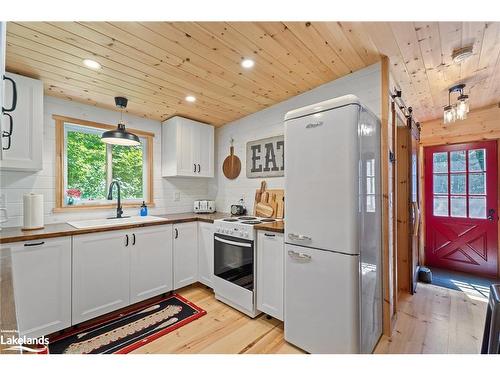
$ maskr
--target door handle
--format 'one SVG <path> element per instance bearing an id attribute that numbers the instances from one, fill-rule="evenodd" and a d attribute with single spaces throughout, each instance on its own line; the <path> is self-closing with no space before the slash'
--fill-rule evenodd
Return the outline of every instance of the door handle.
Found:
<path id="1" fill-rule="evenodd" d="M 177 239 L 178 237 L 178 229 L 176 228 L 174 228 L 175 233 L 175 237 L 173 238 Z"/>
<path id="2" fill-rule="evenodd" d="M 201 166 L 202 165 L 198 164 L 198 173 L 202 172 L 201 171 Z"/>
<path id="3" fill-rule="evenodd" d="M 487 219 L 490 221 L 494 221 L 495 210 L 493 209 L 489 209 Z"/>
<path id="4" fill-rule="evenodd" d="M 132 245 L 136 246 L 135 245 L 136 243 L 136 239 L 135 232 L 133 235 L 132 233 L 133 239 Z"/>
<path id="5" fill-rule="evenodd" d="M 13 89 L 12 99 L 12 103 L 10 108 L 4 108 L 2 105 L 2 112 L 11 112 L 15 110 L 17 105 L 17 86 L 14 80 L 11 78 L 4 75 L 2 79 L 7 80 L 11 82 Z"/>
<path id="6" fill-rule="evenodd" d="M 311 241 L 312 239 L 311 237 L 303 235 L 299 235 L 291 233 L 289 234 L 288 235 L 289 239 L 293 240 L 306 241 Z"/>
<path id="7" fill-rule="evenodd" d="M 310 261 L 312 258 L 310 255 L 289 250 L 288 252 L 289 256 L 297 260 Z"/>
<path id="8" fill-rule="evenodd" d="M 265 236 L 268 237 L 275 237 L 275 234 L 264 233 Z"/>
<path id="9" fill-rule="evenodd" d="M 196 164 L 192 164 L 194 165 L 194 173 L 196 173 L 197 169 L 197 168 Z"/>
<path id="10" fill-rule="evenodd" d="M 129 243 L 129 237 L 127 233 L 126 238 L 126 242 L 125 246 L 128 247 Z"/>

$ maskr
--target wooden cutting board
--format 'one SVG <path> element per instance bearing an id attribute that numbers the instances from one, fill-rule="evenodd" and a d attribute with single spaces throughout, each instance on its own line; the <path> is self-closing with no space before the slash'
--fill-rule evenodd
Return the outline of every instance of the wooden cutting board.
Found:
<path id="1" fill-rule="evenodd" d="M 262 184 L 260 189 L 256 191 L 254 206 L 254 215 L 259 216 L 276 218 L 280 219 L 284 218 L 284 189 L 266 189 L 265 181 L 263 181 L 264 188 L 262 191 Z M 266 207 L 269 206 L 270 208 Z M 272 208 L 272 214 L 271 211 Z"/>
<path id="2" fill-rule="evenodd" d="M 231 143 L 230 150 L 230 155 L 226 157 L 223 163 L 223 167 L 222 167 L 224 175 L 229 179 L 234 179 L 238 177 L 240 173 L 241 169 L 241 162 L 239 158 L 235 155 L 234 154 L 234 148 Z"/>

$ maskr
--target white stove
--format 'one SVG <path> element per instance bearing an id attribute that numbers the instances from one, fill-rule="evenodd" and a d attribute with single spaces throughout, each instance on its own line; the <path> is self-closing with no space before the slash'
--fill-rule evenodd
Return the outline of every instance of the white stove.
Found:
<path id="1" fill-rule="evenodd" d="M 251 240 L 255 240 L 256 236 L 253 226 L 259 224 L 273 222 L 277 221 L 277 219 L 269 218 L 264 218 L 253 216 L 241 216 L 237 217 L 232 217 L 220 219 L 214 221 L 215 225 L 215 233 L 218 233 L 234 237 L 247 239 Z"/>
<path id="2" fill-rule="evenodd" d="M 252 216 L 241 216 L 239 217 L 231 217 L 214 221 L 215 226 L 214 239 L 214 292 L 217 299 L 252 317 L 261 314 L 256 308 L 255 280 L 256 270 L 256 232 L 253 225 L 276 221 L 276 219 L 261 218 Z"/>

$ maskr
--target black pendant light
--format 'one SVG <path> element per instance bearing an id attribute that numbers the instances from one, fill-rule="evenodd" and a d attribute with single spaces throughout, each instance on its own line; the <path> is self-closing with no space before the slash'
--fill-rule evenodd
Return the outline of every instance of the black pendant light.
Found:
<path id="1" fill-rule="evenodd" d="M 123 109 L 126 108 L 128 101 L 125 97 L 115 97 L 115 104 L 121 111 L 120 121 L 118 125 L 117 129 L 104 132 L 101 137 L 102 142 L 109 144 L 115 145 L 130 146 L 135 146 L 141 144 L 138 136 L 125 130 L 125 125 L 122 119 L 123 115 Z"/>

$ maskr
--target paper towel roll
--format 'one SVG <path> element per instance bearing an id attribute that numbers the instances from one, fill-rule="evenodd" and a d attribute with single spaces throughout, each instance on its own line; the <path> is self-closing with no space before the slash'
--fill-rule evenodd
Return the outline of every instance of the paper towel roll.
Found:
<path id="1" fill-rule="evenodd" d="M 44 214 L 43 195 L 31 193 L 28 193 L 23 195 L 23 217 L 24 225 L 22 229 L 26 230 L 35 229 L 40 229 L 44 227 Z"/>

